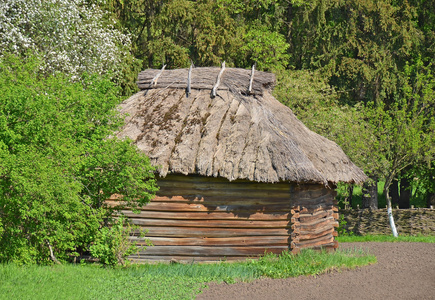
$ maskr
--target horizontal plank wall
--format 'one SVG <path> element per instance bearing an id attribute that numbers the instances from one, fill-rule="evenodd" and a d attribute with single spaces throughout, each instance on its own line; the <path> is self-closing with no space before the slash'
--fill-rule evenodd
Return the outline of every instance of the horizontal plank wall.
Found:
<path id="1" fill-rule="evenodd" d="M 226 260 L 239 260 L 249 257 L 257 257 L 267 252 L 280 253 L 285 250 L 298 250 L 303 247 L 334 246 L 335 218 L 333 192 L 322 185 L 298 185 L 287 183 L 272 184 L 238 180 L 230 183 L 227 179 L 198 176 L 170 175 L 158 181 L 160 189 L 156 197 L 137 214 L 126 210 L 121 212 L 131 219 L 132 223 L 148 230 L 146 237 L 155 245 L 131 257 L 135 261 L 147 260 L 207 261 Z M 145 243 L 138 237 L 131 237 L 140 243 Z"/>

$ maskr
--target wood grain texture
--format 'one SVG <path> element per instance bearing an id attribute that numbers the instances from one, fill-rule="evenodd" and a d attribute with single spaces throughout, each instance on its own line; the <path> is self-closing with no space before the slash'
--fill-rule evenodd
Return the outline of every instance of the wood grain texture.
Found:
<path id="1" fill-rule="evenodd" d="M 296 251 L 308 247 L 330 247 L 334 241 L 336 219 L 337 215 L 334 210 L 334 191 L 327 189 L 321 185 L 297 185 L 289 183 L 279 183 L 275 184 L 259 183 L 244 180 L 230 182 L 226 179 L 172 174 L 158 181 L 161 188 L 156 197 L 147 205 L 141 208 L 138 214 L 125 209 L 119 212 L 128 216 L 132 223 L 148 231 L 146 237 L 154 244 L 134 259 L 169 260 L 175 257 L 199 258 L 203 260 L 220 260 L 226 257 L 240 258 L 249 257 L 258 257 L 268 250 L 278 254 L 287 249 Z M 122 203 L 122 197 L 115 195 L 107 202 L 111 205 Z M 137 236 L 131 237 L 141 245 L 146 245 L 145 241 Z"/>
<path id="2" fill-rule="evenodd" d="M 263 255 L 267 251 L 275 253 L 280 253 L 283 251 L 288 250 L 288 246 L 275 246 L 271 247 L 259 246 L 260 247 L 253 246 L 245 247 L 227 246 L 223 247 L 211 246 L 180 246 L 159 246 L 151 247 L 147 248 L 144 252 L 139 252 L 139 255 L 148 255 L 163 256 L 174 255 L 203 256 L 218 256 L 222 257 L 229 256 L 242 256 L 242 257 Z"/>
<path id="3" fill-rule="evenodd" d="M 176 246 L 174 245 L 183 246 L 195 245 L 198 246 L 202 245 L 205 246 L 264 246 L 266 245 L 270 247 L 275 246 L 288 246 L 289 238 L 287 235 L 279 236 L 268 236 L 265 235 L 261 236 L 248 236 L 232 237 L 210 238 L 211 237 L 203 238 L 199 238 L 189 237 L 185 238 L 175 237 L 146 237 L 154 246 Z M 142 245 L 146 246 L 146 243 L 143 238 L 136 237 L 132 237 L 132 240 L 138 243 L 138 245 Z"/>

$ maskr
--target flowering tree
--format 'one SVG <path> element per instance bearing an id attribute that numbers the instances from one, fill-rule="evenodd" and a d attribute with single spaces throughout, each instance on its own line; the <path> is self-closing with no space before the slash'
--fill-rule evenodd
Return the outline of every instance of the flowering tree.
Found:
<path id="1" fill-rule="evenodd" d="M 96 5 L 84 0 L 6 0 L 0 2 L 0 53 L 10 52 L 20 55 L 26 55 L 29 51 L 38 53 L 42 59 L 41 71 L 47 74 L 53 74 L 58 71 L 63 73 L 74 80 L 78 80 L 83 73 L 102 74 L 109 74 L 113 81 L 121 85 L 124 89 L 135 89 L 132 85 L 137 74 L 132 74 L 139 64 L 130 53 L 131 42 L 129 34 L 124 34 L 117 29 L 115 21 L 109 18 L 107 14 Z"/>

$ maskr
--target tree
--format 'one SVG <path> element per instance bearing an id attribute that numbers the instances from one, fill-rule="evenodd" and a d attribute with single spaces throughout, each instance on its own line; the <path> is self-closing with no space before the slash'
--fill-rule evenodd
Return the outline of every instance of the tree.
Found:
<path id="1" fill-rule="evenodd" d="M 41 69 L 47 74 L 62 72 L 77 81 L 84 73 L 108 75 L 114 82 L 122 87 L 124 94 L 129 94 L 137 89 L 135 83 L 140 63 L 131 53 L 131 46 L 130 35 L 122 33 L 116 26 L 116 22 L 104 11 L 97 5 L 85 0 L 48 0 L 44 1 L 34 0 L 8 0 L 0 2 L 0 53 L 11 52 L 24 57 L 29 50 L 41 56 Z"/>
<path id="2" fill-rule="evenodd" d="M 397 232 L 392 215 L 392 204 L 390 194 L 390 186 L 394 179 L 398 179 L 402 172 L 415 165 L 428 164 L 435 158 L 435 80 L 431 72 L 431 66 L 425 67 L 422 61 L 417 59 L 413 65 L 407 64 L 403 76 L 404 80 L 400 83 L 400 97 L 387 108 L 385 104 L 369 104 L 365 109 L 366 117 L 376 136 L 376 142 L 372 151 L 382 152 L 385 163 L 384 169 L 378 169 L 385 179 L 384 194 L 386 198 L 390 223 L 393 235 L 397 237 Z"/>
<path id="3" fill-rule="evenodd" d="M 400 74 L 405 62 L 411 59 L 422 43 L 423 34 L 416 26 L 416 8 L 412 6 L 406 1 L 394 1 L 356 0 L 348 1 L 326 0 L 317 0 L 305 4 L 292 6 L 288 30 L 288 42 L 290 46 L 289 50 L 292 56 L 289 64 L 297 69 L 321 70 L 327 75 L 330 84 L 340 91 L 340 98 L 342 102 L 353 104 L 360 102 L 377 101 L 387 101 L 396 90 Z"/>
<path id="4" fill-rule="evenodd" d="M 362 207 L 363 209 L 367 208 L 372 209 L 378 209 L 378 183 L 377 178 L 371 178 L 371 179 L 363 184 L 362 193 Z"/>
<path id="5" fill-rule="evenodd" d="M 227 65 L 250 68 L 253 63 L 257 63 L 257 68 L 263 70 L 276 70 L 286 68 L 289 56 L 287 52 L 288 46 L 284 35 L 279 31 L 284 23 L 283 13 L 285 9 L 276 1 L 269 0 L 255 1 L 234 1 L 222 0 L 218 1 L 204 0 L 199 1 L 181 0 L 153 1 L 137 0 L 126 1 L 114 0 L 108 0 L 105 5 L 133 35 L 136 57 L 143 59 L 143 68 L 159 68 L 165 63 L 170 68 L 188 67 L 191 62 L 199 66 L 218 66 L 225 60 Z"/>
<path id="6" fill-rule="evenodd" d="M 61 261 L 77 256 L 80 252 L 89 250 L 89 246 L 97 239 L 105 222 L 110 222 L 113 209 L 106 206 L 104 200 L 114 193 L 121 194 L 128 205 L 133 207 L 147 203 L 156 191 L 153 170 L 147 158 L 126 140 L 119 140 L 112 136 L 123 122 L 114 107 L 120 102 L 119 91 L 110 80 L 94 75 L 87 75 L 77 82 L 72 82 L 64 74 L 47 75 L 40 71 L 41 61 L 33 57 L 24 58 L 6 54 L 0 60 L 0 164 L 0 262 L 13 261 L 23 263 L 47 263 L 52 260 Z"/>

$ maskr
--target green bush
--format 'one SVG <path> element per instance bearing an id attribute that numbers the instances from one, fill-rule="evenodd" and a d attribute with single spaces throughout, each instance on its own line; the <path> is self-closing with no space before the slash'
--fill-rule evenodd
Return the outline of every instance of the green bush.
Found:
<path id="1" fill-rule="evenodd" d="M 138 230 L 138 226 L 133 226 L 122 216 L 112 222 L 110 227 L 103 227 L 98 233 L 93 243 L 90 247 L 90 251 L 92 256 L 99 259 L 102 264 L 114 266 L 119 264 L 124 266 L 129 263 L 127 258 L 129 255 L 139 251 L 139 249 L 144 249 L 144 247 L 139 248 L 136 242 L 132 242 L 129 237 L 133 230 Z"/>
<path id="2" fill-rule="evenodd" d="M 0 262 L 11 261 L 19 263 L 46 263 L 69 260 L 87 250 L 89 246 L 98 236 L 102 223 L 113 211 L 104 205 L 104 201 L 114 193 L 122 194 L 129 205 L 144 204 L 151 198 L 156 190 L 152 169 L 147 158 L 126 140 L 121 141 L 111 136 L 123 122 L 114 107 L 122 100 L 118 97 L 119 90 L 109 80 L 95 75 L 86 75 L 78 82 L 71 82 L 63 73 L 50 76 L 40 74 L 41 61 L 30 56 L 24 60 L 12 55 L 4 55 L 0 62 L 0 149 Z"/>

